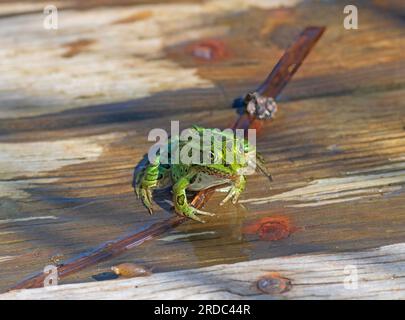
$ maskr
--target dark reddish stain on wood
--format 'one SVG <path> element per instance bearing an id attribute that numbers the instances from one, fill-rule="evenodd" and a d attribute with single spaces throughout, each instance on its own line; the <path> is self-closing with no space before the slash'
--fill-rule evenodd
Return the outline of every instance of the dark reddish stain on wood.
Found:
<path id="1" fill-rule="evenodd" d="M 145 11 L 137 12 L 121 19 L 119 19 L 115 21 L 112 22 L 113 25 L 119 24 L 123 24 L 134 23 L 138 21 L 144 20 L 149 18 L 153 16 L 153 14 L 151 11 L 147 10 Z"/>
<path id="2" fill-rule="evenodd" d="M 229 53 L 223 41 L 214 39 L 206 39 L 190 45 L 186 48 L 186 52 L 190 54 L 195 58 L 202 61 L 214 61 L 223 59 L 229 56 Z"/>
<path id="3" fill-rule="evenodd" d="M 63 47 L 67 49 L 65 53 L 62 54 L 62 57 L 66 58 L 70 58 L 75 56 L 83 52 L 90 46 L 97 42 L 93 39 L 80 39 L 75 41 L 63 44 Z"/>
<path id="4" fill-rule="evenodd" d="M 276 217 L 265 217 L 251 222 L 244 226 L 242 230 L 243 234 L 254 235 L 258 235 L 261 240 L 270 241 L 274 241 L 283 239 L 288 237 L 289 235 L 297 230 L 292 224 L 290 220 L 286 217 L 282 216 L 278 216 Z"/>

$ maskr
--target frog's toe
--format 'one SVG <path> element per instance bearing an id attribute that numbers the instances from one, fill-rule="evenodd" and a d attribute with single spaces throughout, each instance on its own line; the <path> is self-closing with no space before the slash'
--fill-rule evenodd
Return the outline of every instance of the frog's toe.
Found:
<path id="1" fill-rule="evenodd" d="M 135 185 L 135 186 L 134 190 L 136 195 L 139 200 L 140 197 L 140 189 L 138 185 Z"/>
<path id="2" fill-rule="evenodd" d="M 146 208 L 148 209 L 150 215 L 154 214 L 153 213 L 153 211 L 152 206 Z"/>
<path id="3" fill-rule="evenodd" d="M 204 211 L 194 208 L 193 208 L 196 214 L 204 215 L 209 216 L 215 216 L 215 213 L 212 213 Z"/>
<path id="4" fill-rule="evenodd" d="M 236 204 L 238 200 L 240 195 L 240 191 L 237 190 L 239 189 L 233 188 L 232 188 L 227 195 L 220 203 L 221 207 L 223 205 L 231 199 L 233 204 Z"/>
<path id="5" fill-rule="evenodd" d="M 240 192 L 235 192 L 235 193 L 232 198 L 232 203 L 235 204 L 238 202 L 240 194 Z"/>
<path id="6" fill-rule="evenodd" d="M 150 214 L 153 214 L 152 201 L 152 194 L 150 189 L 146 188 L 141 188 L 139 191 L 139 195 L 137 195 L 141 198 L 142 202 L 144 205 L 148 210 Z"/>
<path id="7" fill-rule="evenodd" d="M 191 214 L 187 215 L 187 217 L 193 220 L 203 223 L 205 223 L 205 221 L 198 217 L 198 216 L 194 214 Z"/>
<path id="8" fill-rule="evenodd" d="M 223 205 L 231 199 L 233 195 L 233 190 L 231 190 L 224 199 L 220 202 L 220 206 L 222 206 Z"/>
<path id="9" fill-rule="evenodd" d="M 205 223 L 205 221 L 201 219 L 198 215 L 213 216 L 215 216 L 215 214 L 197 209 L 191 206 L 190 206 L 183 212 L 178 212 L 181 214 L 187 217 L 200 222 Z"/>

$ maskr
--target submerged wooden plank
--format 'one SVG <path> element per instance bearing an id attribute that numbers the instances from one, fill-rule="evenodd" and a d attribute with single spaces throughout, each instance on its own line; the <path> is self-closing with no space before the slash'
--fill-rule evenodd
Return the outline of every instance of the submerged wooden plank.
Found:
<path id="1" fill-rule="evenodd" d="M 64 283 L 94 281 L 94 277 L 120 262 L 136 262 L 155 267 L 157 273 L 296 254 L 358 250 L 401 242 L 405 240 L 404 182 L 405 132 L 403 36 L 402 23 L 396 11 L 374 6 L 372 2 L 359 2 L 360 26 L 358 30 L 345 30 L 342 23 L 344 2 L 324 3 L 305 1 L 293 7 L 271 8 L 249 4 L 239 8 L 212 6 L 212 2 L 205 2 L 174 4 L 168 12 L 163 4 L 132 5 L 124 7 L 94 7 L 88 10 L 68 10 L 62 15 L 69 18 L 69 26 L 51 34 L 41 29 L 42 13 L 0 18 L 2 48 L 0 54 L 7 63 L 1 65 L 0 103 L 0 216 L 0 290 L 5 290 L 23 277 L 39 270 L 53 261 L 52 256 L 62 254 L 65 261 L 88 249 L 135 229 L 145 228 L 172 215 L 159 208 L 168 208 L 169 193 L 156 194 L 156 214 L 150 217 L 134 195 L 131 185 L 133 168 L 150 146 L 147 137 L 149 130 L 157 127 L 169 129 L 171 120 L 179 120 L 184 128 L 196 123 L 208 127 L 222 127 L 235 118 L 235 111 L 229 107 L 234 98 L 255 88 L 301 30 L 308 25 L 327 25 L 327 32 L 281 96 L 277 118 L 263 132 L 266 139 L 258 138 L 258 148 L 265 157 L 275 181 L 270 185 L 260 176 L 249 176 L 246 190 L 241 198 L 244 206 L 217 206 L 224 194 L 214 194 L 205 209 L 218 214 L 204 225 L 188 222 L 158 241 L 144 245 L 121 257 L 64 279 Z M 275 224 L 290 231 L 277 229 L 272 235 L 247 232 L 246 226 L 256 225 L 269 218 L 278 218 Z M 168 15 L 178 7 L 183 23 L 176 28 L 178 17 Z M 213 50 L 212 59 L 201 58 L 201 49 Z M 129 23 L 137 13 L 145 18 Z M 207 37 L 213 47 L 206 49 Z M 160 67 L 164 70 L 157 83 Z M 100 23 L 94 28 L 93 21 Z"/>
<path id="2" fill-rule="evenodd" d="M 164 221 L 156 227 L 154 225 L 150 228 L 137 233 L 133 233 L 118 240 L 109 240 L 107 244 L 94 251 L 90 255 L 82 254 L 76 259 L 57 267 L 60 277 L 73 273 L 93 265 L 98 262 L 143 244 L 146 240 L 151 240 L 187 221 L 186 217 L 177 217 Z M 305 29 L 294 43 L 288 48 L 279 62 L 258 91 L 261 95 L 265 89 L 267 96 L 276 98 L 280 95 L 282 90 L 296 71 L 324 31 L 324 27 L 311 27 Z M 251 115 L 241 115 L 235 122 L 232 128 L 237 129 L 244 130 L 246 135 L 248 130 L 254 128 L 258 134 L 260 128 L 264 127 L 264 122 Z M 22 281 L 12 288 L 14 289 L 43 287 L 44 274 L 41 272 L 35 276 Z M 203 207 L 213 193 L 214 189 L 208 189 L 199 191 L 190 203 L 194 207 L 199 208 Z M 294 69 L 290 70 L 293 65 Z"/>
<path id="3" fill-rule="evenodd" d="M 344 253 L 293 256 L 249 261 L 197 269 L 154 274 L 147 277 L 91 283 L 65 285 L 35 289 L 16 290 L 0 295 L 0 299 L 160 299 L 164 300 L 169 299 L 217 300 L 222 299 L 377 299 L 405 299 L 405 244 L 401 243 L 370 250 Z"/>

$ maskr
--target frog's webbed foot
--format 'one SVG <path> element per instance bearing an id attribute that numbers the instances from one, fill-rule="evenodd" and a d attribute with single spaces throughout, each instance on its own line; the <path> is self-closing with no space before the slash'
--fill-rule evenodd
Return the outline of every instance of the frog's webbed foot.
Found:
<path id="1" fill-rule="evenodd" d="M 232 203 L 235 204 L 237 203 L 240 195 L 243 191 L 245 187 L 246 181 L 244 176 L 239 176 L 239 178 L 231 188 L 227 195 L 220 203 L 221 207 L 223 205 L 231 199 L 232 199 Z"/>
<path id="2" fill-rule="evenodd" d="M 180 179 L 173 187 L 173 200 L 176 213 L 187 217 L 200 222 L 205 223 L 198 215 L 214 216 L 214 213 L 206 212 L 198 209 L 188 204 L 186 193 L 186 189 L 190 183 L 190 179 L 195 175 L 191 174 Z"/>

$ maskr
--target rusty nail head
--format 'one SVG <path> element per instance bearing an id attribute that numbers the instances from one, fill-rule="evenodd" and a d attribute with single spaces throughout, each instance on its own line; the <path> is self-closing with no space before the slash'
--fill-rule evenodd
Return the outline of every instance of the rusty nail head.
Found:
<path id="1" fill-rule="evenodd" d="M 286 292 L 290 290 L 292 286 L 291 281 L 290 279 L 283 277 L 282 277 L 277 273 L 271 273 L 267 275 L 260 278 L 257 282 L 257 288 L 262 292 L 266 294 L 281 294 Z"/>

